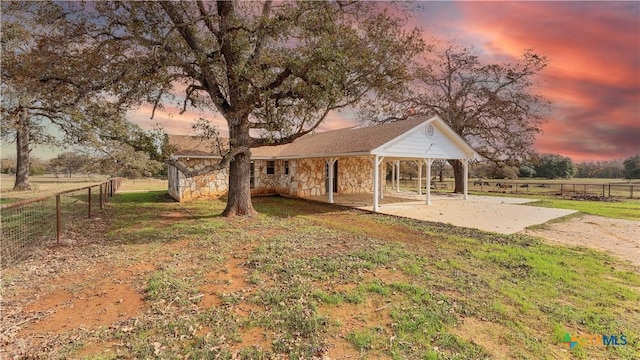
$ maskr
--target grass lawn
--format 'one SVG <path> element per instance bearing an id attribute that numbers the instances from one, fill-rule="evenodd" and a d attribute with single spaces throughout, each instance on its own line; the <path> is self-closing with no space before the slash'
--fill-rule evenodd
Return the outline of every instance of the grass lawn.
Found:
<path id="1" fill-rule="evenodd" d="M 623 200 L 619 202 L 610 202 L 588 201 L 572 200 L 556 199 L 555 198 L 542 198 L 538 201 L 529 204 L 529 205 L 536 206 L 553 208 L 570 209 L 577 210 L 586 214 L 597 215 L 606 217 L 640 221 L 640 200 Z"/>
<path id="2" fill-rule="evenodd" d="M 306 359 L 326 357 L 356 359 L 637 359 L 640 352 L 640 277 L 636 268 L 595 250 L 546 245 L 538 239 L 520 235 L 502 235 L 382 215 L 280 197 L 254 198 L 254 204 L 260 214 L 252 219 L 227 219 L 218 216 L 224 207 L 223 201 L 168 202 L 162 192 L 118 194 L 113 203 L 115 219 L 104 234 L 105 263 L 120 283 L 130 282 L 141 305 L 136 315 L 113 324 L 75 326 L 68 323 L 69 330 L 33 349 L 33 354 L 43 353 L 57 345 L 56 357 L 96 359 L 135 358 Z M 69 281 L 48 282 L 44 275 L 30 284 L 52 292 L 100 293 L 95 277 L 108 275 L 97 270 L 102 266 L 96 256 L 84 256 L 93 265 L 64 270 Z M 579 336 L 625 335 L 628 343 L 623 346 L 606 346 L 584 342 L 572 350 L 563 342 L 566 335 Z M 19 284 L 22 268 L 18 266 L 2 276 Z M 77 258 L 97 249 L 89 246 L 78 249 Z M 117 277 L 118 269 L 129 269 L 126 277 Z M 12 289 L 4 290 L 2 295 L 10 298 Z"/>
<path id="3" fill-rule="evenodd" d="M 617 201 L 611 202 L 580 200 L 571 200 L 563 199 L 551 196 L 529 195 L 523 195 L 477 192 L 473 191 L 471 194 L 486 196 L 509 197 L 529 198 L 539 200 L 525 205 L 576 210 L 588 214 L 621 219 L 640 221 L 640 200 L 636 199 L 624 199 Z"/>

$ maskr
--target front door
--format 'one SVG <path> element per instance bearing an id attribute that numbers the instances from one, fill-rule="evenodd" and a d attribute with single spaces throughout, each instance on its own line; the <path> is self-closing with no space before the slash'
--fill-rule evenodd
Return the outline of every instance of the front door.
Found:
<path id="1" fill-rule="evenodd" d="M 333 176 L 333 191 L 334 193 L 338 193 L 338 179 L 337 181 L 338 175 L 337 177 L 338 171 L 338 163 L 337 159 L 334 163 Z M 325 162 L 325 192 L 328 193 L 329 191 L 329 167 L 328 163 Z"/>

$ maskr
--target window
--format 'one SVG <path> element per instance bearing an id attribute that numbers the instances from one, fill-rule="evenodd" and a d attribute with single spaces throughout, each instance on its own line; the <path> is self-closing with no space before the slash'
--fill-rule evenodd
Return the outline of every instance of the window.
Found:
<path id="1" fill-rule="evenodd" d="M 275 174 L 275 161 L 267 161 L 267 165 L 266 172 L 268 174 Z"/>
<path id="2" fill-rule="evenodd" d="M 284 161 L 284 174 L 287 175 L 289 174 L 289 163 L 288 161 Z"/>

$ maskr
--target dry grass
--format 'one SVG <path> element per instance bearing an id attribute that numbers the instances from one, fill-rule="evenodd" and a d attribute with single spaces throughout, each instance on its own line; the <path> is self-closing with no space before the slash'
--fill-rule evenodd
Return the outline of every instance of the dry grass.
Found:
<path id="1" fill-rule="evenodd" d="M 74 189 L 101 183 L 110 177 L 101 175 L 79 175 L 68 177 L 49 175 L 30 176 L 29 179 L 32 187 L 31 191 L 12 191 L 16 176 L 4 174 L 0 174 L 0 199 L 3 203 L 16 201 L 29 198 L 52 195 L 58 192 Z"/>
<path id="2" fill-rule="evenodd" d="M 164 192 L 118 194 L 112 208 L 115 222 L 97 222 L 103 226 L 99 232 L 79 234 L 73 246 L 50 247 L 3 273 L 2 357 L 18 356 L 99 359 L 134 358 L 305 359 L 317 358 L 464 359 L 509 358 L 563 359 L 578 358 L 631 359 L 638 353 L 640 330 L 640 277 L 634 267 L 592 250 L 545 245 L 539 239 L 518 235 L 506 236 L 440 224 L 401 219 L 327 205 L 277 197 L 253 199 L 259 215 L 252 219 L 219 217 L 225 203 L 215 200 L 178 203 L 167 200 Z M 583 346 L 571 351 L 561 341 L 565 334 L 623 334 L 631 341 L 625 347 Z"/>

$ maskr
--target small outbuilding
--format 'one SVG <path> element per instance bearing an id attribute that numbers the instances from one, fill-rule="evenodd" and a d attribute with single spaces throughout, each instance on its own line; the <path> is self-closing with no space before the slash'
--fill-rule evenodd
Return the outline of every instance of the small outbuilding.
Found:
<path id="1" fill-rule="evenodd" d="M 429 118 L 420 117 L 368 127 L 355 127 L 305 135 L 288 144 L 275 146 L 266 146 L 252 149 L 251 176 L 251 195 L 277 194 L 290 197 L 306 197 L 326 195 L 329 202 L 333 204 L 333 194 L 371 193 L 373 197 L 373 210 L 378 211 L 378 199 L 382 198 L 385 187 L 385 166 L 390 165 L 399 170 L 400 161 L 414 161 L 426 164 L 427 174 L 431 173 L 430 168 L 435 159 L 456 159 L 463 161 L 465 172 L 464 195 L 467 199 L 468 177 L 468 161 L 481 158 L 476 151 L 459 136 L 439 116 Z M 169 194 L 179 202 L 199 198 L 225 196 L 228 188 L 228 169 L 188 178 L 171 165 L 168 172 L 169 182 Z M 201 169 L 220 160 L 220 153 L 212 150 L 211 143 L 200 138 L 172 135 L 169 141 L 178 149 L 172 157 L 189 168 Z M 430 176 L 426 176 L 426 203 L 430 204 Z M 422 183 L 420 170 L 418 184 Z M 419 185 L 418 192 L 423 191 Z"/>

